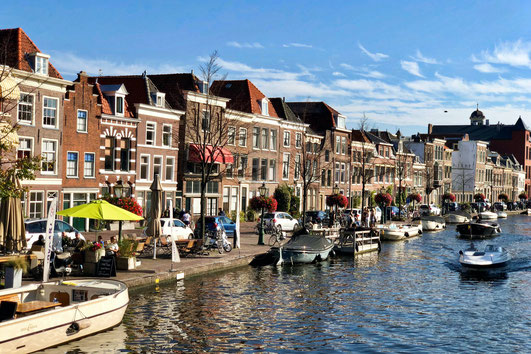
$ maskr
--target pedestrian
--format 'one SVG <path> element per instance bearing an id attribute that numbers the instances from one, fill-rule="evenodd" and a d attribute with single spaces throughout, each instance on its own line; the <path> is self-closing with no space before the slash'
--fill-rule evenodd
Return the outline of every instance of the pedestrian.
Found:
<path id="1" fill-rule="evenodd" d="M 182 220 L 185 225 L 189 226 L 191 221 L 191 216 L 188 211 L 185 211 L 182 217 Z"/>
<path id="2" fill-rule="evenodd" d="M 219 208 L 218 216 L 226 216 L 226 215 L 222 208 Z"/>
<path id="3" fill-rule="evenodd" d="M 375 214 L 374 209 L 371 209 L 370 216 L 370 227 L 373 228 L 375 227 L 376 222 L 376 218 Z"/>

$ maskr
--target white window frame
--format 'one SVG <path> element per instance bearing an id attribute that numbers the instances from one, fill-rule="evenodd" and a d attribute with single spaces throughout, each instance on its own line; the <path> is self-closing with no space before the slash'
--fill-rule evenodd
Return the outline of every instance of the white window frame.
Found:
<path id="1" fill-rule="evenodd" d="M 290 167 L 289 165 L 290 161 L 290 153 L 283 153 L 282 166 L 282 180 L 289 180 L 289 178 L 290 172 L 289 174 Z M 284 177 L 284 166 L 285 158 L 287 155 L 287 177 Z"/>
<path id="2" fill-rule="evenodd" d="M 262 115 L 269 116 L 268 105 L 268 100 L 267 98 L 263 98 L 261 101 L 261 107 Z"/>
<path id="3" fill-rule="evenodd" d="M 55 97 L 47 96 L 43 96 L 42 103 L 42 124 L 43 128 L 51 128 L 56 129 L 58 128 L 59 118 L 59 99 Z M 57 104 L 55 110 L 55 125 L 51 125 L 45 124 L 45 103 L 47 99 L 54 100 L 58 103 Z M 48 107 L 47 107 L 47 109 L 52 109 Z"/>
<path id="4" fill-rule="evenodd" d="M 149 121 L 147 122 L 146 123 L 146 127 L 145 144 L 147 145 L 156 146 L 156 137 L 157 123 L 155 122 Z M 148 131 L 152 131 L 148 129 L 149 125 L 153 125 L 153 136 L 152 143 L 148 143 Z"/>
<path id="5" fill-rule="evenodd" d="M 175 173 L 175 157 L 166 156 L 165 161 L 165 176 L 164 176 L 166 181 L 174 181 Z M 172 165 L 171 176 L 169 179 L 167 175 L 168 169 L 168 160 L 170 160 L 172 161 Z"/>
<path id="6" fill-rule="evenodd" d="M 27 201 L 28 203 L 28 215 L 30 219 L 39 218 L 41 218 L 45 216 L 45 203 L 46 201 L 44 195 L 44 191 L 42 190 L 30 190 L 29 193 Z M 42 197 L 40 202 L 41 206 L 41 209 L 42 215 L 32 215 L 31 208 L 32 204 L 38 204 L 39 202 L 32 202 L 31 199 L 31 195 L 34 194 L 41 194 Z"/>
<path id="7" fill-rule="evenodd" d="M 153 158 L 153 178 L 154 180 L 155 172 L 155 160 L 156 158 L 160 158 L 160 169 L 159 178 L 162 182 L 162 174 L 164 171 L 164 156 L 160 155 L 154 155 Z"/>
<path id="8" fill-rule="evenodd" d="M 79 152 L 77 151 L 67 151 L 66 167 L 66 171 L 65 173 L 67 178 L 78 178 L 79 176 Z M 75 174 L 69 174 L 69 162 L 68 155 L 71 154 L 76 154 L 75 166 Z"/>
<path id="9" fill-rule="evenodd" d="M 338 136 L 336 136 L 335 143 L 335 152 L 336 154 L 340 154 L 341 150 L 341 138 Z"/>
<path id="10" fill-rule="evenodd" d="M 248 136 L 248 132 L 246 128 L 240 128 L 239 130 L 238 141 L 238 145 L 241 147 L 247 147 Z M 242 132 L 244 132 L 245 140 L 245 144 L 242 145 L 241 142 Z"/>
<path id="11" fill-rule="evenodd" d="M 17 159 L 18 157 L 18 152 L 21 151 L 29 151 L 29 157 L 35 156 L 34 155 L 34 139 L 33 137 L 19 136 L 19 144 L 17 147 Z M 29 150 L 27 149 L 23 149 L 25 150 L 20 149 L 21 144 L 21 140 L 26 140 L 30 141 L 30 145 L 31 145 Z"/>
<path id="12" fill-rule="evenodd" d="M 302 133 L 297 132 L 295 135 L 295 146 L 297 149 L 301 149 L 302 147 Z"/>
<path id="13" fill-rule="evenodd" d="M 41 144 L 41 155 L 45 153 L 44 146 L 45 142 L 54 142 L 55 144 L 55 153 L 54 170 L 52 171 L 42 171 L 41 169 L 41 174 L 46 175 L 57 175 L 58 154 L 58 146 L 59 148 L 58 140 L 54 139 L 44 139 L 43 137 Z M 44 159 L 41 163 L 41 168 L 42 166 L 42 162 L 46 162 L 45 161 Z"/>
<path id="14" fill-rule="evenodd" d="M 284 131 L 283 138 L 283 146 L 286 147 L 290 147 L 291 140 L 291 136 L 290 131 Z M 287 138 L 286 140 L 286 136 L 287 134 Z M 286 141 L 287 139 L 287 143 L 286 145 Z"/>
<path id="15" fill-rule="evenodd" d="M 96 163 L 95 154 L 94 152 L 85 152 L 84 155 L 83 164 L 84 162 L 83 173 L 84 178 L 95 178 Z M 93 160 L 92 173 L 91 175 L 87 175 L 86 170 L 87 172 L 87 165 L 86 156 L 88 155 L 93 155 Z"/>
<path id="16" fill-rule="evenodd" d="M 151 167 L 150 169 L 151 159 L 151 155 L 147 154 L 142 154 L 140 155 L 139 166 L 139 180 L 149 180 L 150 176 L 151 176 L 150 173 Z M 146 178 L 142 178 L 142 165 L 143 165 L 142 161 L 142 157 L 147 157 L 147 161 Z"/>
<path id="17" fill-rule="evenodd" d="M 77 132 L 86 133 L 88 133 L 88 111 L 86 110 L 82 110 L 78 109 L 77 111 L 77 115 L 76 128 Z M 85 130 L 80 130 L 79 127 L 80 118 L 79 115 L 80 112 L 85 112 L 86 115 L 84 119 L 85 119 Z"/>
<path id="18" fill-rule="evenodd" d="M 34 72 L 37 74 L 48 76 L 49 70 L 48 72 L 49 62 L 49 56 L 42 55 L 41 53 L 36 53 L 34 57 Z M 38 64 L 39 60 L 41 61 L 40 66 Z"/>
<path id="19" fill-rule="evenodd" d="M 271 151 L 275 151 L 277 150 L 278 138 L 278 130 L 276 129 L 270 129 L 270 149 Z M 275 142 L 273 142 L 273 136 L 275 133 Z"/>
<path id="20" fill-rule="evenodd" d="M 125 113 L 125 96 L 121 95 L 115 95 L 115 115 L 118 116 L 123 117 Z M 122 110 L 120 113 L 118 110 L 118 100 L 121 99 L 122 101 Z"/>
<path id="21" fill-rule="evenodd" d="M 229 126 L 227 132 L 227 144 L 233 146 L 235 146 L 236 142 L 236 127 L 232 126 Z M 231 144 L 231 131 L 233 135 L 232 142 Z"/>
<path id="22" fill-rule="evenodd" d="M 172 125 L 170 124 L 163 124 L 162 131 L 162 146 L 166 147 L 171 148 L 172 144 L 172 138 L 173 134 L 172 129 Z M 170 129 L 169 133 L 169 143 L 168 145 L 164 144 L 164 138 L 167 133 L 168 135 L 168 133 L 163 130 L 167 127 L 171 128 Z"/>
<path id="23" fill-rule="evenodd" d="M 19 101 L 17 105 L 17 123 L 22 125 L 33 126 L 35 125 L 35 94 L 30 93 L 20 92 L 21 96 L 23 94 L 32 97 L 31 122 L 29 122 L 25 120 L 21 120 L 19 119 L 20 111 L 21 98 L 19 98 Z M 23 103 L 23 105 L 28 105 L 25 103 Z"/>

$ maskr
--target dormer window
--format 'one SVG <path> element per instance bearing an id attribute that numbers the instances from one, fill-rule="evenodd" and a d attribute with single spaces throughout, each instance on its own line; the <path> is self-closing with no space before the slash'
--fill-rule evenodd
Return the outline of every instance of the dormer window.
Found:
<path id="1" fill-rule="evenodd" d="M 268 110 L 268 100 L 265 98 L 264 97 L 261 101 L 261 107 L 262 115 L 266 115 L 267 116 L 269 115 Z"/>
<path id="2" fill-rule="evenodd" d="M 165 93 L 159 92 L 155 92 L 157 93 L 152 94 L 152 98 L 155 105 L 155 106 L 160 107 L 164 107 L 165 105 Z"/>
<path id="3" fill-rule="evenodd" d="M 116 115 L 123 115 L 124 113 L 124 98 L 122 97 L 116 97 Z"/>
<path id="4" fill-rule="evenodd" d="M 51 56 L 41 53 L 33 53 L 32 55 L 31 53 L 31 58 L 30 63 L 32 64 L 34 72 L 37 74 L 44 75 L 48 76 L 48 67 L 49 57 Z"/>
<path id="5" fill-rule="evenodd" d="M 128 93 L 124 85 L 122 83 L 117 85 L 100 85 L 101 90 L 106 97 L 115 115 L 122 117 L 124 116 L 125 108 L 125 97 Z"/>
<path id="6" fill-rule="evenodd" d="M 337 127 L 343 129 L 347 128 L 346 127 L 346 117 L 339 115 L 337 118 Z"/>

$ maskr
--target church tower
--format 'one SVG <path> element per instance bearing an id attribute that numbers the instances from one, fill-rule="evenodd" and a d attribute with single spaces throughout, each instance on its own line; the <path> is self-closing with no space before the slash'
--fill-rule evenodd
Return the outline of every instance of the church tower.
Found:
<path id="1" fill-rule="evenodd" d="M 470 117 L 471 125 L 484 125 L 485 116 L 484 115 L 482 111 L 480 111 L 478 105 L 477 108 L 475 111 L 473 111 Z"/>

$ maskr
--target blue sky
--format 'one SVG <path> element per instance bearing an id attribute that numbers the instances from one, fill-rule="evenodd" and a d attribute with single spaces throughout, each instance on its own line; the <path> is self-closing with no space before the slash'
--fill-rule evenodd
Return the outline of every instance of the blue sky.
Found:
<path id="1" fill-rule="evenodd" d="M 249 79 L 268 96 L 297 100 L 325 101 L 348 117 L 348 127 L 356 128 L 361 116 L 366 115 L 374 127 L 393 131 L 399 128 L 406 133 L 425 132 L 428 122 L 436 124 L 466 124 L 477 103 L 491 123 L 514 123 L 520 115 L 531 126 L 531 2 L 519 1 L 281 1 L 186 1 L 111 1 L 67 2 L 62 1 L 30 2 L 3 0 L 0 21 L 2 28 L 22 27 L 42 51 L 51 55 L 51 61 L 68 80 L 81 70 L 97 75 L 101 69 L 102 75 L 178 72 L 198 71 L 199 65 L 213 50 L 218 50 L 221 64 L 229 79 Z"/>

